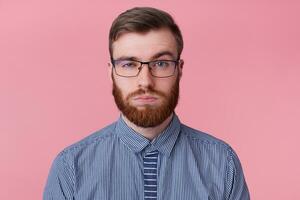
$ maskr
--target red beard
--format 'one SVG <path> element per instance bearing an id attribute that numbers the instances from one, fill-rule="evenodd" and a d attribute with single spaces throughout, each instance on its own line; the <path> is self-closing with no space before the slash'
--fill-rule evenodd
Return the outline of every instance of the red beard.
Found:
<path id="1" fill-rule="evenodd" d="M 116 105 L 126 118 L 136 125 L 140 127 L 144 127 L 145 128 L 150 127 L 154 127 L 160 124 L 166 120 L 173 112 L 177 105 L 179 97 L 179 76 L 178 76 L 174 85 L 173 85 L 169 94 L 166 94 L 160 91 L 155 90 L 151 87 L 147 88 L 146 90 L 140 89 L 136 91 L 131 93 L 123 101 L 123 96 L 121 91 L 115 83 L 114 78 L 112 74 L 113 88 L 112 93 L 114 97 Z M 145 105 L 145 108 L 140 110 L 133 106 L 129 104 L 129 99 L 135 96 L 145 94 L 145 93 L 154 95 L 162 97 L 162 104 L 157 107 L 153 107 L 149 105 Z"/>

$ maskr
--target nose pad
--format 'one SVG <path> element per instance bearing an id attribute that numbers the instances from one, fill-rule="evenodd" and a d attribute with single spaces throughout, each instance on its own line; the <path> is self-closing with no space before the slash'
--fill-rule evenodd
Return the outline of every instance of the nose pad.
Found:
<path id="1" fill-rule="evenodd" d="M 151 69 L 148 64 L 144 64 L 139 68 L 140 70 L 138 77 L 138 81 L 139 87 L 143 87 L 147 88 L 148 87 L 153 86 L 153 77 L 151 73 Z M 144 69 L 145 68 L 147 69 Z"/>
<path id="2" fill-rule="evenodd" d="M 146 70 L 147 71 L 148 71 L 147 75 L 148 73 L 151 77 L 152 76 L 151 71 L 151 69 L 148 64 L 142 64 L 139 68 L 139 77 L 140 75 L 141 74 L 146 72 L 142 72 Z M 145 69 L 143 71 L 143 68 L 147 68 Z"/>

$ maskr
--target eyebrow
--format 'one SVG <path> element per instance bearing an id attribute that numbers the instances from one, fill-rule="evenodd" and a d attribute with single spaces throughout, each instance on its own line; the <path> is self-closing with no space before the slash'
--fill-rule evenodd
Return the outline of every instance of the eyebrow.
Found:
<path id="1" fill-rule="evenodd" d="M 175 60 L 175 58 L 172 52 L 168 51 L 161 51 L 163 52 L 159 52 L 155 54 L 155 55 L 151 57 L 152 61 L 154 59 L 156 59 L 162 56 L 171 56 L 173 60 L 174 58 Z"/>
<path id="2" fill-rule="evenodd" d="M 149 59 L 152 60 L 153 60 L 158 58 L 162 56 L 171 56 L 173 60 L 174 59 L 175 61 L 175 57 L 172 52 L 168 51 L 161 51 L 163 52 L 159 52 L 154 55 Z M 138 61 L 139 59 L 137 57 L 131 56 L 122 56 L 116 59 L 111 59 L 114 60 L 134 60 Z"/>

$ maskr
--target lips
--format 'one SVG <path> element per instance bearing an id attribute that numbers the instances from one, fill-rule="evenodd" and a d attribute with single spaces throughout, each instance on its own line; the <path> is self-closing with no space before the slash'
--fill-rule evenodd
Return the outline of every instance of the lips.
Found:
<path id="1" fill-rule="evenodd" d="M 138 96 L 133 98 L 134 101 L 142 103 L 149 103 L 154 102 L 159 98 L 157 98 L 153 96 L 148 96 L 144 95 L 142 96 Z"/>
<path id="2" fill-rule="evenodd" d="M 150 96 L 137 96 L 139 97 L 135 97 L 134 100 L 139 100 L 137 99 L 145 100 L 158 99 L 156 97 Z"/>

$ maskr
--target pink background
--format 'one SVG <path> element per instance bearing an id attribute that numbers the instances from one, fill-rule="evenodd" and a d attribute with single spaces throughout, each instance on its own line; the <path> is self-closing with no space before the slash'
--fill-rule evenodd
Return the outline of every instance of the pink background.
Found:
<path id="1" fill-rule="evenodd" d="M 167 10 L 174 15 L 183 32 L 185 47 L 182 57 L 186 60 L 181 85 L 181 97 L 177 112 L 182 122 L 193 127 L 210 133 L 228 142 L 237 152 L 242 163 L 252 198 L 256 200 L 289 200 L 300 199 L 300 161 L 299 156 L 300 124 L 300 36 L 300 5 L 299 1 L 276 0 L 244 1 L 186 0 L 182 1 L 166 0 L 91 0 L 87 1 L 71 0 L 25 0 L 0 0 L 0 150 L 1 154 L 0 173 L 0 199 L 19 199 L 34 200 L 41 199 L 44 186 L 52 160 L 62 149 L 117 119 L 118 113 L 111 95 L 111 87 L 107 72 L 108 52 L 108 30 L 112 21 L 121 11 L 136 6 L 152 6 Z"/>

